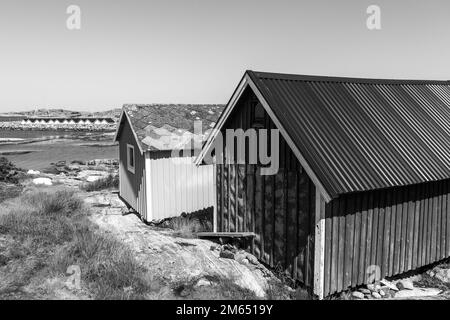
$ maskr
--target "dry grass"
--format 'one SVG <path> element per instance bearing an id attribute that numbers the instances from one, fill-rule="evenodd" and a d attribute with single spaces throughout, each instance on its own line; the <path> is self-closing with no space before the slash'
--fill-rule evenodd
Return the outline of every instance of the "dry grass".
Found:
<path id="1" fill-rule="evenodd" d="M 212 231 L 212 214 L 213 216 L 212 208 L 209 208 L 201 210 L 192 213 L 186 214 L 185 213 L 180 216 L 164 220 L 157 226 L 165 228 L 170 228 L 174 230 L 174 236 L 185 238 L 196 238 L 196 233 L 203 232 Z"/>
<path id="2" fill-rule="evenodd" d="M 443 281 L 435 277 L 430 276 L 426 273 L 425 273 L 421 275 L 420 279 L 414 282 L 414 285 L 424 288 L 435 288 L 439 289 L 443 291 L 450 291 L 450 283 L 443 282 Z"/>
<path id="3" fill-rule="evenodd" d="M 268 280 L 265 290 L 268 300 L 312 300 L 312 296 L 308 292 L 307 290 L 302 287 L 288 274 L 285 271 L 280 264 L 271 270 L 277 279 L 272 279 Z"/>
<path id="4" fill-rule="evenodd" d="M 4 212 L 0 214 L 0 235 L 13 239 L 5 250 L 7 263 L 6 268 L 12 267 L 14 271 L 8 273 L 8 279 L 3 283 L 0 279 L 0 297 L 10 294 L 19 292 L 32 281 L 44 282 L 48 277 L 63 276 L 70 265 L 80 265 L 83 286 L 97 299 L 136 299 L 145 297 L 146 285 L 142 278 L 143 271 L 124 245 L 111 237 L 100 232 L 88 219 L 89 212 L 74 192 L 68 191 L 32 191 L 12 201 Z"/>
<path id="5" fill-rule="evenodd" d="M 0 203 L 8 199 L 13 198 L 19 196 L 23 189 L 23 188 L 24 187 L 19 184 L 12 184 L 8 183 L 0 182 Z"/>
<path id="6" fill-rule="evenodd" d="M 92 182 L 84 183 L 80 188 L 83 190 L 88 192 L 97 191 L 109 189 L 117 189 L 119 186 L 119 179 L 118 175 L 110 174 L 106 177 Z"/>
<path id="7" fill-rule="evenodd" d="M 172 293 L 177 297 L 183 297 L 189 299 L 209 299 L 232 300 L 256 300 L 261 299 L 252 291 L 237 285 L 235 277 L 231 274 L 230 274 L 225 277 L 216 275 L 206 275 L 186 280 L 180 280 L 171 284 Z M 212 286 L 197 287 L 196 285 L 200 279 L 204 279 L 210 282 Z M 219 292 L 213 288 L 220 288 Z M 214 297 L 210 295 L 214 293 Z"/>

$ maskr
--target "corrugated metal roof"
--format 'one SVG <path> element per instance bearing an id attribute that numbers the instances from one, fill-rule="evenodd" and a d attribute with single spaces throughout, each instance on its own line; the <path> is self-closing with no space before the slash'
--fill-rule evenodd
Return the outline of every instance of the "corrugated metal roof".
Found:
<path id="1" fill-rule="evenodd" d="M 290 137 L 330 196 L 334 197 L 340 194 L 414 184 L 450 178 L 450 81 L 391 80 L 340 78 L 277 74 L 248 71 L 248 74 Z"/>
<path id="2" fill-rule="evenodd" d="M 224 107 L 223 105 L 204 105 L 182 104 L 149 104 L 147 105 L 129 104 L 122 107 L 130 120 L 132 129 L 135 133 L 141 150 L 171 150 L 185 146 L 192 145 L 192 139 L 203 139 L 214 126 Z M 202 121 L 203 137 L 198 137 L 194 136 L 194 122 L 197 120 Z M 120 134 L 120 128 L 117 133 Z"/>

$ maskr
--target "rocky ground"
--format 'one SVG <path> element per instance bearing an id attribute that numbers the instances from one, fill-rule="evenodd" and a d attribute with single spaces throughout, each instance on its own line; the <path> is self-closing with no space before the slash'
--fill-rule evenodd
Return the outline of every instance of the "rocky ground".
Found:
<path id="1" fill-rule="evenodd" d="M 82 185 L 117 173 L 117 161 L 98 160 L 84 163 L 55 163 L 47 172 L 27 171 L 31 177 L 29 185 L 57 188 L 65 187 L 76 190 L 92 212 L 90 218 L 100 229 L 125 243 L 134 253 L 135 257 L 146 271 L 147 283 L 151 283 L 152 291 L 146 296 L 150 299 L 262 299 L 270 297 L 288 299 L 296 297 L 296 291 L 287 286 L 281 281 L 252 255 L 229 245 L 222 246 L 210 241 L 183 237 L 174 230 L 144 224 L 137 215 L 129 211 L 119 198 L 117 191 L 109 190 L 86 192 L 81 190 Z M 76 293 L 59 289 L 59 297 L 62 293 L 72 299 Z M 87 298 L 84 292 L 81 298 Z M 298 295 L 305 296 L 303 291 Z"/>
<path id="2" fill-rule="evenodd" d="M 128 210 L 118 197 L 117 190 L 107 190 L 88 192 L 82 190 L 83 185 L 113 174 L 117 174 L 117 160 L 95 160 L 90 162 L 56 163 L 44 172 L 30 170 L 27 174 L 31 177 L 26 184 L 46 187 L 75 189 L 91 210 L 90 218 L 100 229 L 126 244 L 145 271 L 147 283 L 151 283 L 151 291 L 147 294 L 148 299 L 259 299 L 270 298 L 283 299 L 310 298 L 302 289 L 295 290 L 287 286 L 252 255 L 229 245 L 219 245 L 211 241 L 182 237 L 174 230 L 144 224 L 138 216 Z M 450 299 L 450 264 L 442 264 L 421 274 L 390 281 L 386 280 L 339 295 L 338 299 L 418 299 L 425 300 Z M 57 285 L 54 297 L 61 299 L 89 299 L 89 293 L 73 291 Z M 48 279 L 47 287 L 52 285 L 54 280 Z M 58 284 L 65 283 L 60 278 Z"/>

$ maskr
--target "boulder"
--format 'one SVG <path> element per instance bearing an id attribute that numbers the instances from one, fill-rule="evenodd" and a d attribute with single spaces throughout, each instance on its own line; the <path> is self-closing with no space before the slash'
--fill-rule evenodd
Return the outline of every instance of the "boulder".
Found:
<path id="1" fill-rule="evenodd" d="M 399 290 L 395 284 L 385 279 L 383 279 L 380 281 L 381 285 L 385 286 L 392 290 L 396 291 L 400 291 Z"/>
<path id="2" fill-rule="evenodd" d="M 354 291 L 353 293 L 352 291 L 352 297 L 358 299 L 364 299 L 364 294 L 358 291 Z"/>
<path id="3" fill-rule="evenodd" d="M 374 284 L 367 284 L 367 286 L 366 286 L 368 290 L 372 291 L 370 292 L 374 292 L 378 291 L 376 289 L 376 285 Z"/>
<path id="4" fill-rule="evenodd" d="M 32 170 L 28 170 L 27 173 L 29 175 L 39 175 L 40 173 L 40 171 Z"/>
<path id="5" fill-rule="evenodd" d="M 246 259 L 252 264 L 257 265 L 259 264 L 258 260 L 255 256 L 251 254 L 247 254 Z"/>
<path id="6" fill-rule="evenodd" d="M 244 258 L 248 263 L 248 260 L 246 259 L 246 255 L 247 256 L 245 252 L 239 252 L 234 255 L 234 259 L 240 263 L 243 263 Z"/>
<path id="7" fill-rule="evenodd" d="M 434 271 L 434 277 L 440 280 L 445 283 L 450 283 L 450 269 L 438 268 L 437 267 Z"/>
<path id="8" fill-rule="evenodd" d="M 372 292 L 372 297 L 376 299 L 381 299 L 382 296 L 378 293 L 376 292 Z"/>
<path id="9" fill-rule="evenodd" d="M 186 288 L 184 289 L 180 292 L 180 296 L 182 297 L 186 297 L 190 294 L 190 290 Z"/>
<path id="10" fill-rule="evenodd" d="M 234 259 L 234 253 L 228 250 L 222 250 L 219 255 L 221 258 Z"/>
<path id="11" fill-rule="evenodd" d="M 406 279 L 398 281 L 396 285 L 399 290 L 414 290 L 414 286 L 412 282 L 413 281 L 407 280 L 409 279 Z"/>
<path id="12" fill-rule="evenodd" d="M 33 179 L 33 184 L 36 185 L 44 185 L 51 186 L 52 184 L 52 180 L 49 178 L 35 178 L 37 179 Z"/>
<path id="13" fill-rule="evenodd" d="M 99 180 L 103 178 L 103 176 L 88 176 L 87 178 L 86 176 L 86 181 L 89 182 L 94 182 Z"/>
<path id="14" fill-rule="evenodd" d="M 198 280 L 196 284 L 196 287 L 209 286 L 213 285 L 212 284 L 211 281 L 210 281 L 206 279 L 202 278 Z"/>
<path id="15" fill-rule="evenodd" d="M 364 294 L 371 294 L 371 291 L 369 289 L 365 288 L 361 288 L 357 290 L 360 290 L 358 291 Z"/>

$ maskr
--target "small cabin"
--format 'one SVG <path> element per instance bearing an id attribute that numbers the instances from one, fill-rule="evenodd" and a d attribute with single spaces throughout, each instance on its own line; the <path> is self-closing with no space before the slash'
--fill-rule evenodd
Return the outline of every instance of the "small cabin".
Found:
<path id="1" fill-rule="evenodd" d="M 215 155 L 217 210 L 214 223 L 218 233 L 250 233 L 254 235 L 251 250 L 256 257 L 272 267 L 281 268 L 286 274 L 302 283 L 321 298 L 382 279 L 390 277 L 433 264 L 450 256 L 450 81 L 388 80 L 342 78 L 293 75 L 247 71 L 244 75 L 197 159 L 197 164 L 203 163 L 207 154 Z M 231 150 L 227 147 L 236 145 L 227 140 L 225 130 L 279 130 L 279 140 L 262 140 L 258 135 L 257 148 L 271 149 L 271 145 L 277 144 L 278 171 L 270 175 L 262 174 L 267 165 L 259 162 L 250 163 L 247 156 L 240 162 L 230 158 Z M 219 153 L 214 150 L 223 143 L 215 143 L 221 134 L 225 151 Z M 243 148 L 248 152 L 250 143 L 246 143 Z"/>
<path id="2" fill-rule="evenodd" d="M 144 221 L 162 220 L 168 218 L 178 216 L 183 213 L 191 213 L 203 210 L 213 210 L 215 198 L 214 166 L 210 165 L 198 167 L 194 163 L 196 151 L 197 154 L 207 133 L 215 124 L 223 108 L 219 105 L 124 105 L 116 132 L 115 139 L 119 144 L 119 178 L 120 182 L 119 195 L 124 202 L 138 213 Z M 195 121 L 201 121 L 201 135 L 194 132 Z"/>

